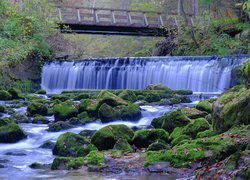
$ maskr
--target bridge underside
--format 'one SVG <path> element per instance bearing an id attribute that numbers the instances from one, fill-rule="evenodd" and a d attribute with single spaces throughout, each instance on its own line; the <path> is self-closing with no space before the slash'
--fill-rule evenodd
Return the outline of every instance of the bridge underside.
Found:
<path id="1" fill-rule="evenodd" d="M 160 37 L 164 37 L 168 36 L 169 31 L 168 31 L 164 28 L 143 27 L 120 26 L 107 26 L 99 25 L 73 24 L 68 23 L 64 24 L 60 24 L 60 29 L 62 33 L 68 33 L 87 34 L 93 34 L 112 35 L 119 35 L 138 36 L 149 36 Z M 64 27 L 66 26 L 67 28 Z"/>

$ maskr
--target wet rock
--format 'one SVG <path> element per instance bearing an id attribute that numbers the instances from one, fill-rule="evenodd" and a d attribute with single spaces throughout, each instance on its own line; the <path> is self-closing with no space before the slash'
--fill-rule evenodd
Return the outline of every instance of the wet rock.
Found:
<path id="1" fill-rule="evenodd" d="M 54 111 L 55 120 L 58 121 L 63 121 L 68 120 L 73 117 L 77 117 L 76 116 L 78 112 L 78 111 L 74 105 L 68 104 L 64 102 L 65 103 L 62 103 L 55 105 L 53 109 Z"/>
<path id="2" fill-rule="evenodd" d="M 25 156 L 28 154 L 21 152 L 8 152 L 6 153 L 5 154 L 5 155 L 12 156 Z"/>
<path id="3" fill-rule="evenodd" d="M 5 168 L 5 166 L 1 164 L 0 165 L 0 169 L 3 168 Z"/>
<path id="4" fill-rule="evenodd" d="M 121 150 L 123 152 L 133 152 L 133 149 L 129 143 L 125 140 L 120 138 L 116 143 L 113 148 L 115 150 Z"/>
<path id="5" fill-rule="evenodd" d="M 53 149 L 55 145 L 55 143 L 51 141 L 47 141 L 45 142 L 40 146 L 39 147 L 39 148 L 48 149 Z"/>
<path id="6" fill-rule="evenodd" d="M 50 122 L 46 117 L 38 115 L 39 116 L 34 117 L 34 118 L 32 122 L 34 124 L 49 124 Z"/>
<path id="7" fill-rule="evenodd" d="M 60 132 L 58 131 L 69 129 L 75 127 L 68 122 L 60 121 L 59 121 L 54 123 L 49 127 L 48 131 L 51 132 Z"/>
<path id="8" fill-rule="evenodd" d="M 28 115 L 30 116 L 37 115 L 35 114 L 39 115 L 46 116 L 48 112 L 48 108 L 42 103 L 33 101 L 33 102 L 30 103 L 27 109 Z"/>
<path id="9" fill-rule="evenodd" d="M 197 119 L 190 123 L 186 126 L 184 127 L 183 132 L 185 134 L 192 137 L 193 138 L 195 138 L 197 134 L 197 133 L 210 129 L 210 126 L 206 119 L 202 118 L 198 118 L 200 119 Z"/>
<path id="10" fill-rule="evenodd" d="M 11 115 L 11 119 L 16 122 L 19 123 L 29 123 L 32 121 L 25 115 L 21 114 L 17 112 L 15 112 L 15 113 Z"/>
<path id="11" fill-rule="evenodd" d="M 82 131 L 78 134 L 88 139 L 90 139 L 92 135 L 97 131 L 95 130 L 84 130 Z"/>
<path id="12" fill-rule="evenodd" d="M 24 99 L 24 97 L 21 90 L 16 88 L 12 88 L 7 91 L 11 94 L 13 100 L 14 99 Z"/>
<path id="13" fill-rule="evenodd" d="M 203 111 L 201 111 L 195 108 L 191 108 L 187 107 L 188 108 L 182 108 L 181 110 L 188 118 L 192 119 L 203 118 L 207 116 L 207 113 Z"/>
<path id="14" fill-rule="evenodd" d="M 46 164 L 36 163 L 32 163 L 32 164 L 28 166 L 32 169 L 50 169 L 51 165 L 52 164 Z"/>
<path id="15" fill-rule="evenodd" d="M 147 170 L 151 173 L 161 173 L 166 172 L 169 167 L 170 167 L 170 163 L 168 162 L 161 162 L 163 163 L 158 163 L 154 165 L 148 167 Z"/>
<path id="16" fill-rule="evenodd" d="M 137 98 L 134 92 L 130 90 L 123 90 L 118 96 L 123 99 L 131 102 L 135 102 L 137 99 Z"/>

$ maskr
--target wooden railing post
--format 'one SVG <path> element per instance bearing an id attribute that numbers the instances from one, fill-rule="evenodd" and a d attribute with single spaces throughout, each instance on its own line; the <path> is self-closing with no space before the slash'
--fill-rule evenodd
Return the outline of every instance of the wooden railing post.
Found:
<path id="1" fill-rule="evenodd" d="M 111 10 L 112 22 L 114 24 L 116 24 L 115 14 L 113 10 Z"/>
<path id="2" fill-rule="evenodd" d="M 98 19 L 97 9 L 93 9 L 94 13 L 94 21 L 97 23 L 99 23 L 99 17 Z"/>
<path id="3" fill-rule="evenodd" d="M 143 12 L 143 16 L 144 22 L 143 24 L 147 27 L 149 24 L 148 25 L 148 20 L 145 12 Z"/>
<path id="4" fill-rule="evenodd" d="M 81 18 L 80 11 L 77 7 L 77 14 L 78 22 L 81 22 Z"/>

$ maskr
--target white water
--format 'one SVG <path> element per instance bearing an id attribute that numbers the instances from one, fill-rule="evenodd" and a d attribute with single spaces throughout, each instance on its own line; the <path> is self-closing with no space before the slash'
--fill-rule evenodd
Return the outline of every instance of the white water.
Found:
<path id="1" fill-rule="evenodd" d="M 146 86 L 150 84 L 162 83 L 172 89 L 187 89 L 196 92 L 221 92 L 230 87 L 231 81 L 232 69 L 245 61 L 247 57 L 227 58 L 205 57 L 151 57 L 149 58 L 125 58 L 94 60 L 88 60 L 77 62 L 58 62 L 46 63 L 43 68 L 42 81 L 42 86 L 48 93 L 59 92 L 64 90 L 87 89 L 145 89 Z"/>

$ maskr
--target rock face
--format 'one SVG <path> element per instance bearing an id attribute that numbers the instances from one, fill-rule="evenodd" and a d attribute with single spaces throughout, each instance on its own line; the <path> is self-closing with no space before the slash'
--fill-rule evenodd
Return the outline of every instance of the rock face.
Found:
<path id="1" fill-rule="evenodd" d="M 26 136 L 23 130 L 17 124 L 10 121 L 6 119 L 0 119 L 0 143 L 15 143 L 25 138 L 26 138 Z"/>
<path id="2" fill-rule="evenodd" d="M 101 129 L 94 134 L 91 139 L 91 143 L 95 145 L 98 149 L 99 150 L 105 150 L 112 149 L 116 143 L 119 138 L 123 139 L 129 142 L 131 142 L 132 138 L 133 138 L 134 134 L 133 130 L 124 125 L 110 125 Z"/>
<path id="3" fill-rule="evenodd" d="M 63 134 L 59 137 L 53 150 L 53 154 L 56 155 L 67 157 L 77 157 L 80 150 L 81 151 L 86 149 L 90 143 L 81 136 L 80 135 L 68 132 L 64 134 Z"/>
<path id="4" fill-rule="evenodd" d="M 215 131 L 219 132 L 223 132 L 227 130 L 236 125 L 245 124 L 249 124 L 250 122 L 250 90 L 238 87 L 235 87 L 222 95 L 213 105 L 212 120 L 213 127 Z"/>

